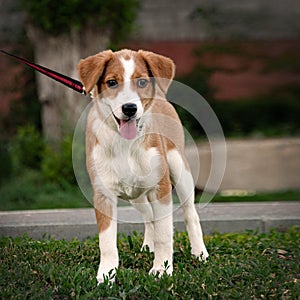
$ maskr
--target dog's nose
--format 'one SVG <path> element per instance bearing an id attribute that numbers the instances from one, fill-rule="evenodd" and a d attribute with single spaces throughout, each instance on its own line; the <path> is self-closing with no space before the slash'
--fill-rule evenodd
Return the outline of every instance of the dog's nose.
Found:
<path id="1" fill-rule="evenodd" d="M 137 110 L 137 105 L 133 103 L 127 103 L 123 105 L 122 106 L 122 111 L 124 115 L 130 118 L 134 116 L 136 114 Z"/>

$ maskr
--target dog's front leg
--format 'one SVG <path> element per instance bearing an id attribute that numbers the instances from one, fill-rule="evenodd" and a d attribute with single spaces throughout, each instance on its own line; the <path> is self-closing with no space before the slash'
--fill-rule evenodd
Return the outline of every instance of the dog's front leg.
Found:
<path id="1" fill-rule="evenodd" d="M 103 196 L 98 194 L 94 198 L 95 209 L 98 228 L 99 236 L 100 260 L 100 264 L 98 269 L 97 276 L 98 283 L 103 283 L 106 276 L 110 281 L 114 281 L 114 275 L 118 267 L 119 261 L 117 245 L 117 205 L 115 201 L 111 201 Z"/>
<path id="2" fill-rule="evenodd" d="M 153 266 L 149 273 L 152 274 L 157 274 L 161 275 L 165 272 L 169 275 L 171 275 L 173 271 L 173 228 L 172 205 L 172 200 L 170 194 L 170 200 L 162 202 L 157 200 L 151 203 L 153 209 L 154 217 L 154 259 Z"/>

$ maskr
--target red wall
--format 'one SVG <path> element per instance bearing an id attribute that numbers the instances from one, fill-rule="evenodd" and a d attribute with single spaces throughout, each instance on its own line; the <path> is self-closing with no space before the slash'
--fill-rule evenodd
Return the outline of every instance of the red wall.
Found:
<path id="1" fill-rule="evenodd" d="M 265 94 L 276 88 L 284 87 L 300 84 L 300 65 L 299 61 L 300 45 L 300 41 L 258 41 L 234 42 L 234 47 L 238 48 L 238 52 L 230 51 L 226 50 L 231 47 L 229 42 L 220 42 L 216 43 L 206 42 L 176 42 L 172 41 L 168 42 L 134 42 L 127 43 L 127 47 L 135 49 L 145 49 L 165 55 L 173 59 L 176 64 L 176 74 L 181 75 L 190 72 L 199 60 L 195 54 L 195 50 L 211 45 L 223 46 L 225 50 L 217 53 L 207 51 L 201 58 L 200 63 L 214 70 L 213 74 L 209 77 L 209 85 L 216 91 L 213 97 L 219 100 L 232 100 L 251 97 L 260 94 Z"/>

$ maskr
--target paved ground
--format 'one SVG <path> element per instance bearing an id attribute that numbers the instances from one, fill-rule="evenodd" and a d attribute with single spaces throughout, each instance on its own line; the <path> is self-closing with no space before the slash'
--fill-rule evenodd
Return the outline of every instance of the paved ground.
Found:
<path id="1" fill-rule="evenodd" d="M 211 234 L 216 231 L 221 232 L 238 232 L 248 230 L 258 230 L 261 232 L 266 232 L 272 228 L 277 228 L 283 230 L 295 225 L 300 226 L 300 201 L 298 202 L 276 202 L 254 203 L 223 203 L 209 204 L 205 207 L 197 206 L 203 228 L 204 234 Z M 95 217 L 93 209 L 65 209 L 61 210 L 42 210 L 28 211 L 0 212 L 0 236 L 23 236 L 25 232 L 35 239 L 41 239 L 43 236 L 69 240 L 75 238 L 82 240 L 88 237 L 92 237 L 97 233 L 97 229 Z M 129 234 L 134 230 L 143 231 L 142 219 L 139 213 L 132 207 L 120 207 L 118 211 L 119 220 L 118 231 L 122 233 Z M 185 230 L 182 209 L 175 205 L 174 216 L 174 222 L 175 230 L 181 231 Z"/>

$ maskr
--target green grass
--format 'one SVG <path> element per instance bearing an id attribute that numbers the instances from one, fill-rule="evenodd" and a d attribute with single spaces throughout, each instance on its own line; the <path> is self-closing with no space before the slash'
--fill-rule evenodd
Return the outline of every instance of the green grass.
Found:
<path id="1" fill-rule="evenodd" d="M 239 195 L 235 195 L 235 191 L 233 191 L 232 190 L 232 194 L 224 195 L 221 193 L 216 194 L 213 199 L 212 202 L 254 202 L 277 201 L 300 201 L 300 191 L 295 190 L 291 190 L 289 191 L 268 192 L 262 193 L 264 192 L 257 193 L 244 191 L 236 191 L 236 192 L 241 194 Z M 197 204 L 200 200 L 200 196 L 198 196 L 195 201 Z"/>
<path id="2" fill-rule="evenodd" d="M 299 299 L 300 295 L 300 250 L 299 246 L 300 232 L 299 228 L 293 228 L 286 232 L 273 231 L 269 234 L 253 232 L 248 232 L 240 234 L 216 234 L 204 237 L 211 256 L 206 264 L 200 262 L 190 255 L 190 247 L 186 233 L 176 233 L 174 245 L 174 272 L 172 277 L 164 276 L 159 279 L 147 273 L 151 267 L 153 255 L 147 251 L 141 252 L 142 236 L 136 233 L 131 237 L 119 236 L 118 245 L 120 252 L 120 265 L 114 284 L 110 285 L 106 282 L 98 287 L 95 278 L 99 260 L 98 239 L 88 239 L 83 242 L 75 240 L 69 242 L 43 239 L 38 242 L 27 237 L 13 239 L 4 237 L 0 241 L 1 250 L 0 287 L 0 299 L 7 299 Z"/>
<path id="3" fill-rule="evenodd" d="M 27 169 L 18 175 L 3 183 L 0 187 L 0 210 L 17 210 L 40 209 L 65 208 L 78 208 L 91 207 L 91 204 L 86 200 L 77 186 L 73 186 L 66 184 L 63 186 L 56 183 L 45 180 L 39 171 Z"/>

